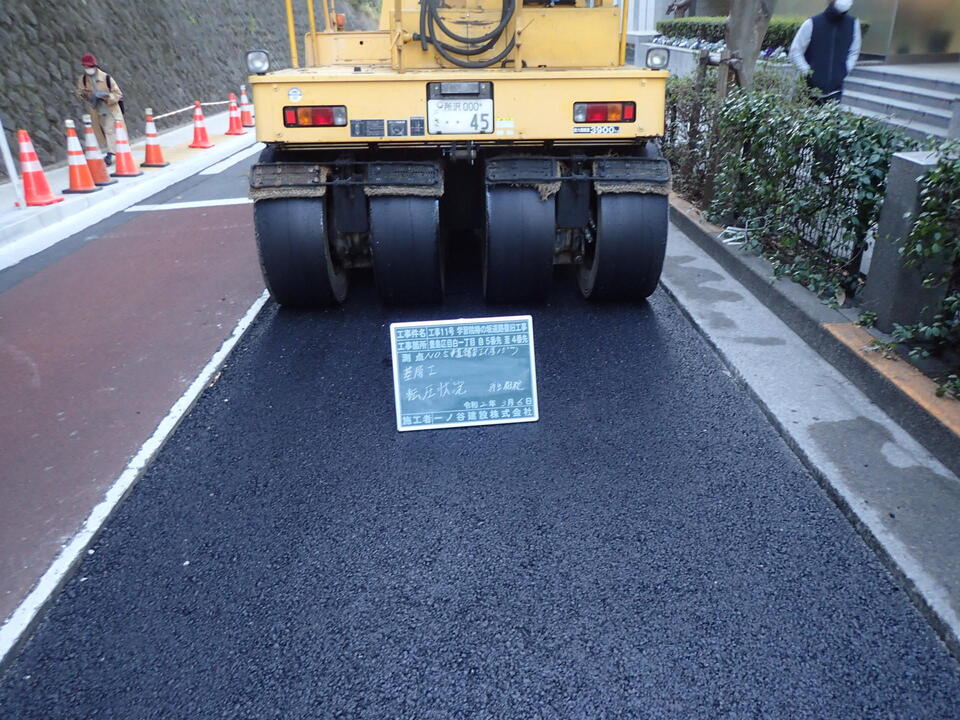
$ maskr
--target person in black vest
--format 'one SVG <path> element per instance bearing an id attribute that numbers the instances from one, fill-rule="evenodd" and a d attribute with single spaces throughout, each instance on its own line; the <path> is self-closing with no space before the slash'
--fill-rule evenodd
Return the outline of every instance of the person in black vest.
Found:
<path id="1" fill-rule="evenodd" d="M 858 59 L 861 47 L 861 32 L 859 20 L 848 14 L 854 0 L 831 0 L 824 12 L 809 18 L 802 24 L 792 42 L 789 54 L 791 61 L 806 78 L 808 85 L 820 91 L 819 102 L 840 101 L 843 81 Z"/>

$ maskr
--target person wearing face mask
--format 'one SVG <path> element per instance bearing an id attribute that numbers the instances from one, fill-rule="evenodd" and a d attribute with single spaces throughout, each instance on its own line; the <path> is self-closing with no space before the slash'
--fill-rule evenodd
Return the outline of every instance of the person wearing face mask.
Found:
<path id="1" fill-rule="evenodd" d="M 805 77 L 809 86 L 820 91 L 819 102 L 839 101 L 842 93 L 842 85 L 846 76 L 853 68 L 859 56 L 861 47 L 861 32 L 859 20 L 848 13 L 854 0 L 831 0 L 824 12 L 809 18 L 802 24 L 792 42 L 789 54 L 790 59 Z"/>
<path id="2" fill-rule="evenodd" d="M 95 57 L 91 54 L 84 54 L 80 60 L 84 71 L 77 81 L 75 94 L 86 104 L 86 113 L 92 116 L 94 132 L 101 146 L 106 146 L 105 164 L 111 165 L 116 151 L 115 134 L 115 120 L 123 120 L 122 107 L 123 93 L 114 79 L 100 68 Z"/>

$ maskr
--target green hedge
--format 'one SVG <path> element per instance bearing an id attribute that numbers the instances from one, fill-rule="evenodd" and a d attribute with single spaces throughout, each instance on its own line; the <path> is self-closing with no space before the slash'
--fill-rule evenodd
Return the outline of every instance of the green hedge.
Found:
<path id="1" fill-rule="evenodd" d="M 699 97 L 692 78 L 671 78 L 668 82 L 668 127 L 664 142 L 665 153 L 672 164 L 676 192 L 703 206 L 718 224 L 749 228 L 747 241 L 771 261 L 778 274 L 793 279 L 828 299 L 852 296 L 861 285 L 860 260 L 868 237 L 876 229 L 891 153 L 914 147 L 903 135 L 878 121 L 852 114 L 832 104 L 822 107 L 813 105 L 797 79 L 771 72 L 757 72 L 754 91 L 735 91 L 721 104 L 714 95 L 715 75 L 709 76 Z M 711 179 L 714 185 L 713 198 L 706 199 Z"/>
<path id="2" fill-rule="evenodd" d="M 724 40 L 726 17 L 689 17 L 685 18 L 662 20 L 656 24 L 657 31 L 666 37 L 697 38 L 712 42 L 720 42 Z M 762 48 L 788 47 L 805 18 L 800 16 L 773 16 L 762 44 Z"/>
<path id="3" fill-rule="evenodd" d="M 946 285 L 946 298 L 928 321 L 908 326 L 895 325 L 892 343 L 875 343 L 877 349 L 904 343 L 913 357 L 936 357 L 946 369 L 938 376 L 938 393 L 960 399 L 960 202 L 960 141 L 917 142 L 877 120 L 852 114 L 835 104 L 815 106 L 801 80 L 769 69 L 758 70 L 752 91 L 734 89 L 723 103 L 716 98 L 716 70 L 711 67 L 699 92 L 694 77 L 669 77 L 667 85 L 667 126 L 662 147 L 672 166 L 674 191 L 706 210 L 709 218 L 746 242 L 746 249 L 762 253 L 771 263 L 776 274 L 804 285 L 828 301 L 842 302 L 856 293 L 864 280 L 859 268 L 868 238 L 876 233 L 891 156 L 900 150 L 937 149 L 939 164 L 924 178 L 912 233 L 901 249 L 906 265 L 943 267 L 943 275 L 924 278 L 925 285 Z"/>

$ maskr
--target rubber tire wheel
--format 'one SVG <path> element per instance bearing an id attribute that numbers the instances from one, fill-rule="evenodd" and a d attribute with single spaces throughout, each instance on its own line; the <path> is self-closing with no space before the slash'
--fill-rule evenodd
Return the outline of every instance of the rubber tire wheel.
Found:
<path id="1" fill-rule="evenodd" d="M 668 221 L 668 200 L 665 195 L 628 193 L 624 194 L 601 194 L 597 198 L 596 236 L 591 253 L 586 253 L 579 269 L 578 278 L 580 289 L 584 297 L 594 300 L 643 300 L 653 293 L 657 287 L 662 270 L 666 248 Z"/>
<path id="2" fill-rule="evenodd" d="M 376 285 L 383 301 L 390 304 L 424 304 L 442 302 L 444 291 L 443 257 L 439 232 L 439 199 L 430 197 L 386 197 L 370 197 L 369 205 L 372 261 Z"/>
<path id="3" fill-rule="evenodd" d="M 545 300 L 549 293 L 552 282 L 554 249 L 556 233 L 556 195 L 542 201 L 537 190 L 523 187 L 493 187 L 486 190 L 486 226 L 483 263 L 483 288 L 485 299 L 491 303 L 537 302 Z"/>
<path id="4" fill-rule="evenodd" d="M 293 307 L 330 307 L 342 303 L 346 297 L 348 288 L 348 277 L 345 270 L 336 263 L 331 255 L 326 218 L 325 198 L 285 198 L 279 199 L 258 200 L 254 204 L 255 235 L 263 278 L 271 295 L 278 304 Z"/>

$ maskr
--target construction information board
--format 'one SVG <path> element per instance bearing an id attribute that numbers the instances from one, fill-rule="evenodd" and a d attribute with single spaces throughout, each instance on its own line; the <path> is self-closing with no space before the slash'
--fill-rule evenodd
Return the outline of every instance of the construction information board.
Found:
<path id="1" fill-rule="evenodd" d="M 539 417 L 537 398 L 532 316 L 502 317 L 394 323 L 390 326 L 397 421 L 398 430 L 402 431 L 537 421 Z"/>

